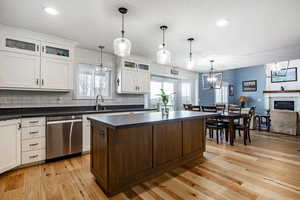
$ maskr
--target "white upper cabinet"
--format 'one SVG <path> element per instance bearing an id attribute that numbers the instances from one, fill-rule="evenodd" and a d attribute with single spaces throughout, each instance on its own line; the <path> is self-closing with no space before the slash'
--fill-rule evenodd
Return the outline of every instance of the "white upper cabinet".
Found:
<path id="1" fill-rule="evenodd" d="M 2 173 L 6 171 L 14 168 L 21 164 L 21 137 L 20 124 L 20 120 L 8 120 L 6 121 L 0 121 L 0 138 L 1 136 L 0 145 L 0 173 Z"/>
<path id="2" fill-rule="evenodd" d="M 56 91 L 68 91 L 72 89 L 72 74 L 73 50 L 74 44 L 70 42 L 60 43 L 55 41 L 51 41 L 42 37 L 35 39 L 31 39 L 34 35 L 26 34 L 21 31 L 13 30 L 15 31 L 4 31 L 0 32 L 0 66 L 1 70 L 0 75 L 0 89 L 21 90 L 33 90 Z M 21 37 L 20 35 L 25 35 Z"/>
<path id="3" fill-rule="evenodd" d="M 0 66 L 1 70 L 0 75 L 0 88 L 29 88 L 36 89 L 40 88 L 40 57 L 35 56 L 31 55 L 27 55 L 16 53 L 10 52 L 0 51 Z"/>
<path id="4" fill-rule="evenodd" d="M 31 55 L 40 56 L 40 49 L 41 51 L 40 45 L 40 41 L 26 38 L 19 37 L 12 34 L 1 34 L 0 37 L 1 37 L 1 41 L 0 46 L 1 44 L 1 50 L 17 53 L 23 53 L 21 54 Z"/>
<path id="5" fill-rule="evenodd" d="M 149 93 L 150 91 L 150 65 L 144 62 L 128 58 L 122 59 L 124 58 L 119 58 L 118 63 L 117 87 L 117 92 L 121 94 L 142 94 Z"/>
<path id="6" fill-rule="evenodd" d="M 71 72 L 70 67 L 71 69 L 71 62 L 65 61 L 58 59 L 49 58 L 45 57 L 41 57 L 41 87 L 42 89 L 55 90 L 66 90 L 70 89 L 70 84 L 69 86 L 70 80 L 70 76 Z"/>

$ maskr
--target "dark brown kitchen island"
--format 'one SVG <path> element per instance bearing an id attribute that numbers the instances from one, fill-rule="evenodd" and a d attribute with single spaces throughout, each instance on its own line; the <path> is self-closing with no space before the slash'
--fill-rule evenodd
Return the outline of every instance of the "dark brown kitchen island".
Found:
<path id="1" fill-rule="evenodd" d="M 91 122 L 91 171 L 96 178 L 96 181 L 107 195 L 112 195 L 122 191 L 134 185 L 156 176 L 167 170 L 178 166 L 192 160 L 202 160 L 205 149 L 205 119 L 217 114 L 200 112 L 184 111 L 170 112 L 169 117 L 164 117 L 158 112 L 121 115 L 88 117 Z"/>

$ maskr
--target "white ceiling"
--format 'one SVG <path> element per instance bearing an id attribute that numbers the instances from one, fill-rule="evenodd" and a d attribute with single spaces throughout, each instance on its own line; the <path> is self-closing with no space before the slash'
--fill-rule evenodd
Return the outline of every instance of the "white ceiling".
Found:
<path id="1" fill-rule="evenodd" d="M 0 23 L 29 29 L 35 31 L 51 34 L 77 41 L 81 47 L 95 49 L 100 44 L 104 45 L 109 53 L 113 51 L 112 40 L 120 36 L 121 18 L 117 10 L 121 5 L 126 7 L 130 10 L 125 19 L 125 25 L 126 37 L 132 41 L 132 53 L 138 55 L 147 57 L 155 60 L 156 52 L 161 41 L 161 33 L 159 26 L 163 24 L 170 26 L 165 35 L 167 46 L 172 54 L 172 64 L 184 68 L 188 55 L 188 45 L 187 38 L 194 37 L 193 50 L 195 61 L 197 65 L 193 70 L 198 71 L 208 70 L 209 59 L 214 58 L 218 70 L 222 70 L 249 66 L 276 61 L 300 58 L 300 27 L 299 23 L 300 15 L 300 0 L 63 0 L 0 0 Z M 45 5 L 54 7 L 61 13 L 57 16 L 46 15 L 42 9 Z M 216 21 L 222 17 L 230 20 L 229 26 L 224 28 L 216 27 Z"/>

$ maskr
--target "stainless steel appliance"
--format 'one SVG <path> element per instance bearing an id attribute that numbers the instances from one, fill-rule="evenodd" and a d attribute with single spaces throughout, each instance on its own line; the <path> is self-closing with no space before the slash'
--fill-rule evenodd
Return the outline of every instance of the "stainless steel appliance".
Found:
<path id="1" fill-rule="evenodd" d="M 46 142 L 46 158 L 47 160 L 64 156 L 83 152 L 82 151 L 82 116 L 76 115 L 78 116 L 65 116 L 51 117 L 47 117 Z"/>

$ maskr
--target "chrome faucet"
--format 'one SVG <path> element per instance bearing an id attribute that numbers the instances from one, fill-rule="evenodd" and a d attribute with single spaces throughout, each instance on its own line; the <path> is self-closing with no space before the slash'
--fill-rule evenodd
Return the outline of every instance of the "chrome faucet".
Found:
<path id="1" fill-rule="evenodd" d="M 102 95 L 97 95 L 96 98 L 96 111 L 99 111 L 99 107 L 101 107 L 101 104 L 102 103 L 105 101 L 104 100 Z M 100 103 L 101 102 L 100 104 L 99 102 L 99 98 L 100 99 Z"/>

